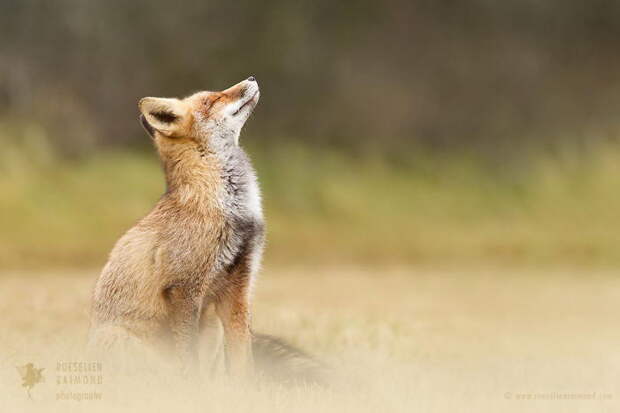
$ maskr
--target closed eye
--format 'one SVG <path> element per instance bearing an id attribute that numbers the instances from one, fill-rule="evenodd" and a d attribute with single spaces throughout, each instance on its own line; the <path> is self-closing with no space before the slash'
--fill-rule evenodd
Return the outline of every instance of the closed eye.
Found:
<path id="1" fill-rule="evenodd" d="M 214 104 L 223 97 L 221 95 L 219 96 L 213 100 L 207 103 L 206 111 L 209 111 Z"/>

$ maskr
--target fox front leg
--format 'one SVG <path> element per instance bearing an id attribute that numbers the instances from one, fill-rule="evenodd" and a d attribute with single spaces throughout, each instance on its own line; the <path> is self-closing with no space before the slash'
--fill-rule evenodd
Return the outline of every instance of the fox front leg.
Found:
<path id="1" fill-rule="evenodd" d="M 198 350 L 199 328 L 199 319 L 201 308 L 201 300 L 193 293 L 192 289 L 185 286 L 172 286 L 167 289 L 165 293 L 169 304 L 170 324 L 175 351 L 178 356 L 181 363 L 182 371 L 185 376 L 194 376 L 198 374 Z"/>
<path id="2" fill-rule="evenodd" d="M 225 294 L 220 299 L 216 306 L 216 311 L 224 327 L 225 355 L 227 371 L 233 376 L 242 377 L 247 377 L 251 376 L 254 370 L 254 366 L 251 342 L 249 299 L 249 279 L 245 268 L 241 268 L 231 275 L 232 281 L 226 290 Z"/>

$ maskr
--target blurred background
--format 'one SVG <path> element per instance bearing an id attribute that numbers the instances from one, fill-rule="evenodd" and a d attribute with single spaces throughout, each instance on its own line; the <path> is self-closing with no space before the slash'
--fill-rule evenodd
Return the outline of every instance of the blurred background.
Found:
<path id="1" fill-rule="evenodd" d="M 202 89 L 221 90 L 253 74 L 262 86 L 261 102 L 242 134 L 242 142 L 255 162 L 264 191 L 269 234 L 266 262 L 279 264 L 432 265 L 463 264 L 617 266 L 620 262 L 620 194 L 618 190 L 620 113 L 620 3 L 610 0 L 403 1 L 206 1 L 177 3 L 157 0 L 115 1 L 5 1 L 0 1 L 0 245 L 0 269 L 100 266 L 117 237 L 150 209 L 164 189 L 162 175 L 150 141 L 138 123 L 136 102 L 143 96 L 183 96 Z"/>
<path id="2" fill-rule="evenodd" d="M 61 389 L 51 379 L 33 391 L 36 404 L 26 398 L 14 367 L 31 362 L 52 374 L 58 360 L 80 360 L 88 326 L 92 285 L 116 239 L 151 209 L 164 190 L 163 176 L 151 141 L 138 122 L 137 101 L 144 96 L 181 97 L 199 90 L 222 90 L 254 74 L 261 87 L 261 100 L 240 139 L 254 162 L 263 191 L 268 234 L 265 263 L 253 303 L 253 330 L 279 336 L 323 360 L 343 379 L 325 391 L 311 387 L 288 392 L 279 386 L 245 391 L 208 382 L 198 399 L 165 387 L 160 392 L 145 379 L 127 386 L 107 378 L 124 389 L 103 394 L 108 402 L 119 396 L 131 412 L 161 410 L 162 403 L 208 405 L 216 411 L 314 412 L 439 411 L 467 410 L 496 412 L 609 411 L 620 401 L 619 359 L 620 264 L 620 2 L 611 0 L 444 0 L 326 1 L 0 0 L 0 388 L 0 405 L 15 405 L 14 411 L 29 411 Z M 595 394 L 596 400 L 518 400 L 518 394 Z"/>

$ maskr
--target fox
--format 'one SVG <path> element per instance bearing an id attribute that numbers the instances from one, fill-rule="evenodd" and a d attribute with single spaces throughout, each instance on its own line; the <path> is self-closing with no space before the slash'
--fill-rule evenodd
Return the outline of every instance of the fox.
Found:
<path id="1" fill-rule="evenodd" d="M 226 371 L 231 375 L 248 377 L 260 369 L 267 375 L 318 382 L 322 365 L 304 352 L 274 337 L 253 332 L 251 326 L 251 299 L 265 244 L 265 223 L 257 176 L 248 156 L 239 144 L 240 132 L 261 98 L 256 77 L 252 76 L 222 91 L 201 91 L 184 98 L 143 97 L 138 104 L 140 122 L 150 137 L 160 158 L 165 178 L 165 191 L 152 210 L 117 241 L 95 284 L 92 300 L 88 347 L 92 350 L 106 353 L 123 352 L 130 346 L 153 349 L 160 354 L 173 354 L 184 375 L 199 375 L 198 366 L 205 362 L 214 365 L 223 358 Z"/>

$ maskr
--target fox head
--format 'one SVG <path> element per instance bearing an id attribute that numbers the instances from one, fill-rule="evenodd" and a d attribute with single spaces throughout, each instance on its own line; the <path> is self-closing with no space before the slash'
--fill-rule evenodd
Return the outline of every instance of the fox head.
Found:
<path id="1" fill-rule="evenodd" d="M 243 81 L 225 90 L 219 92 L 201 91 L 183 99 L 147 97 L 140 100 L 138 105 L 141 113 L 140 119 L 143 126 L 153 139 L 164 161 L 168 158 L 185 151 L 189 147 L 195 147 L 201 150 L 207 149 L 215 153 L 220 148 L 238 144 L 240 131 L 252 112 L 259 100 L 259 88 L 254 76 Z"/>

